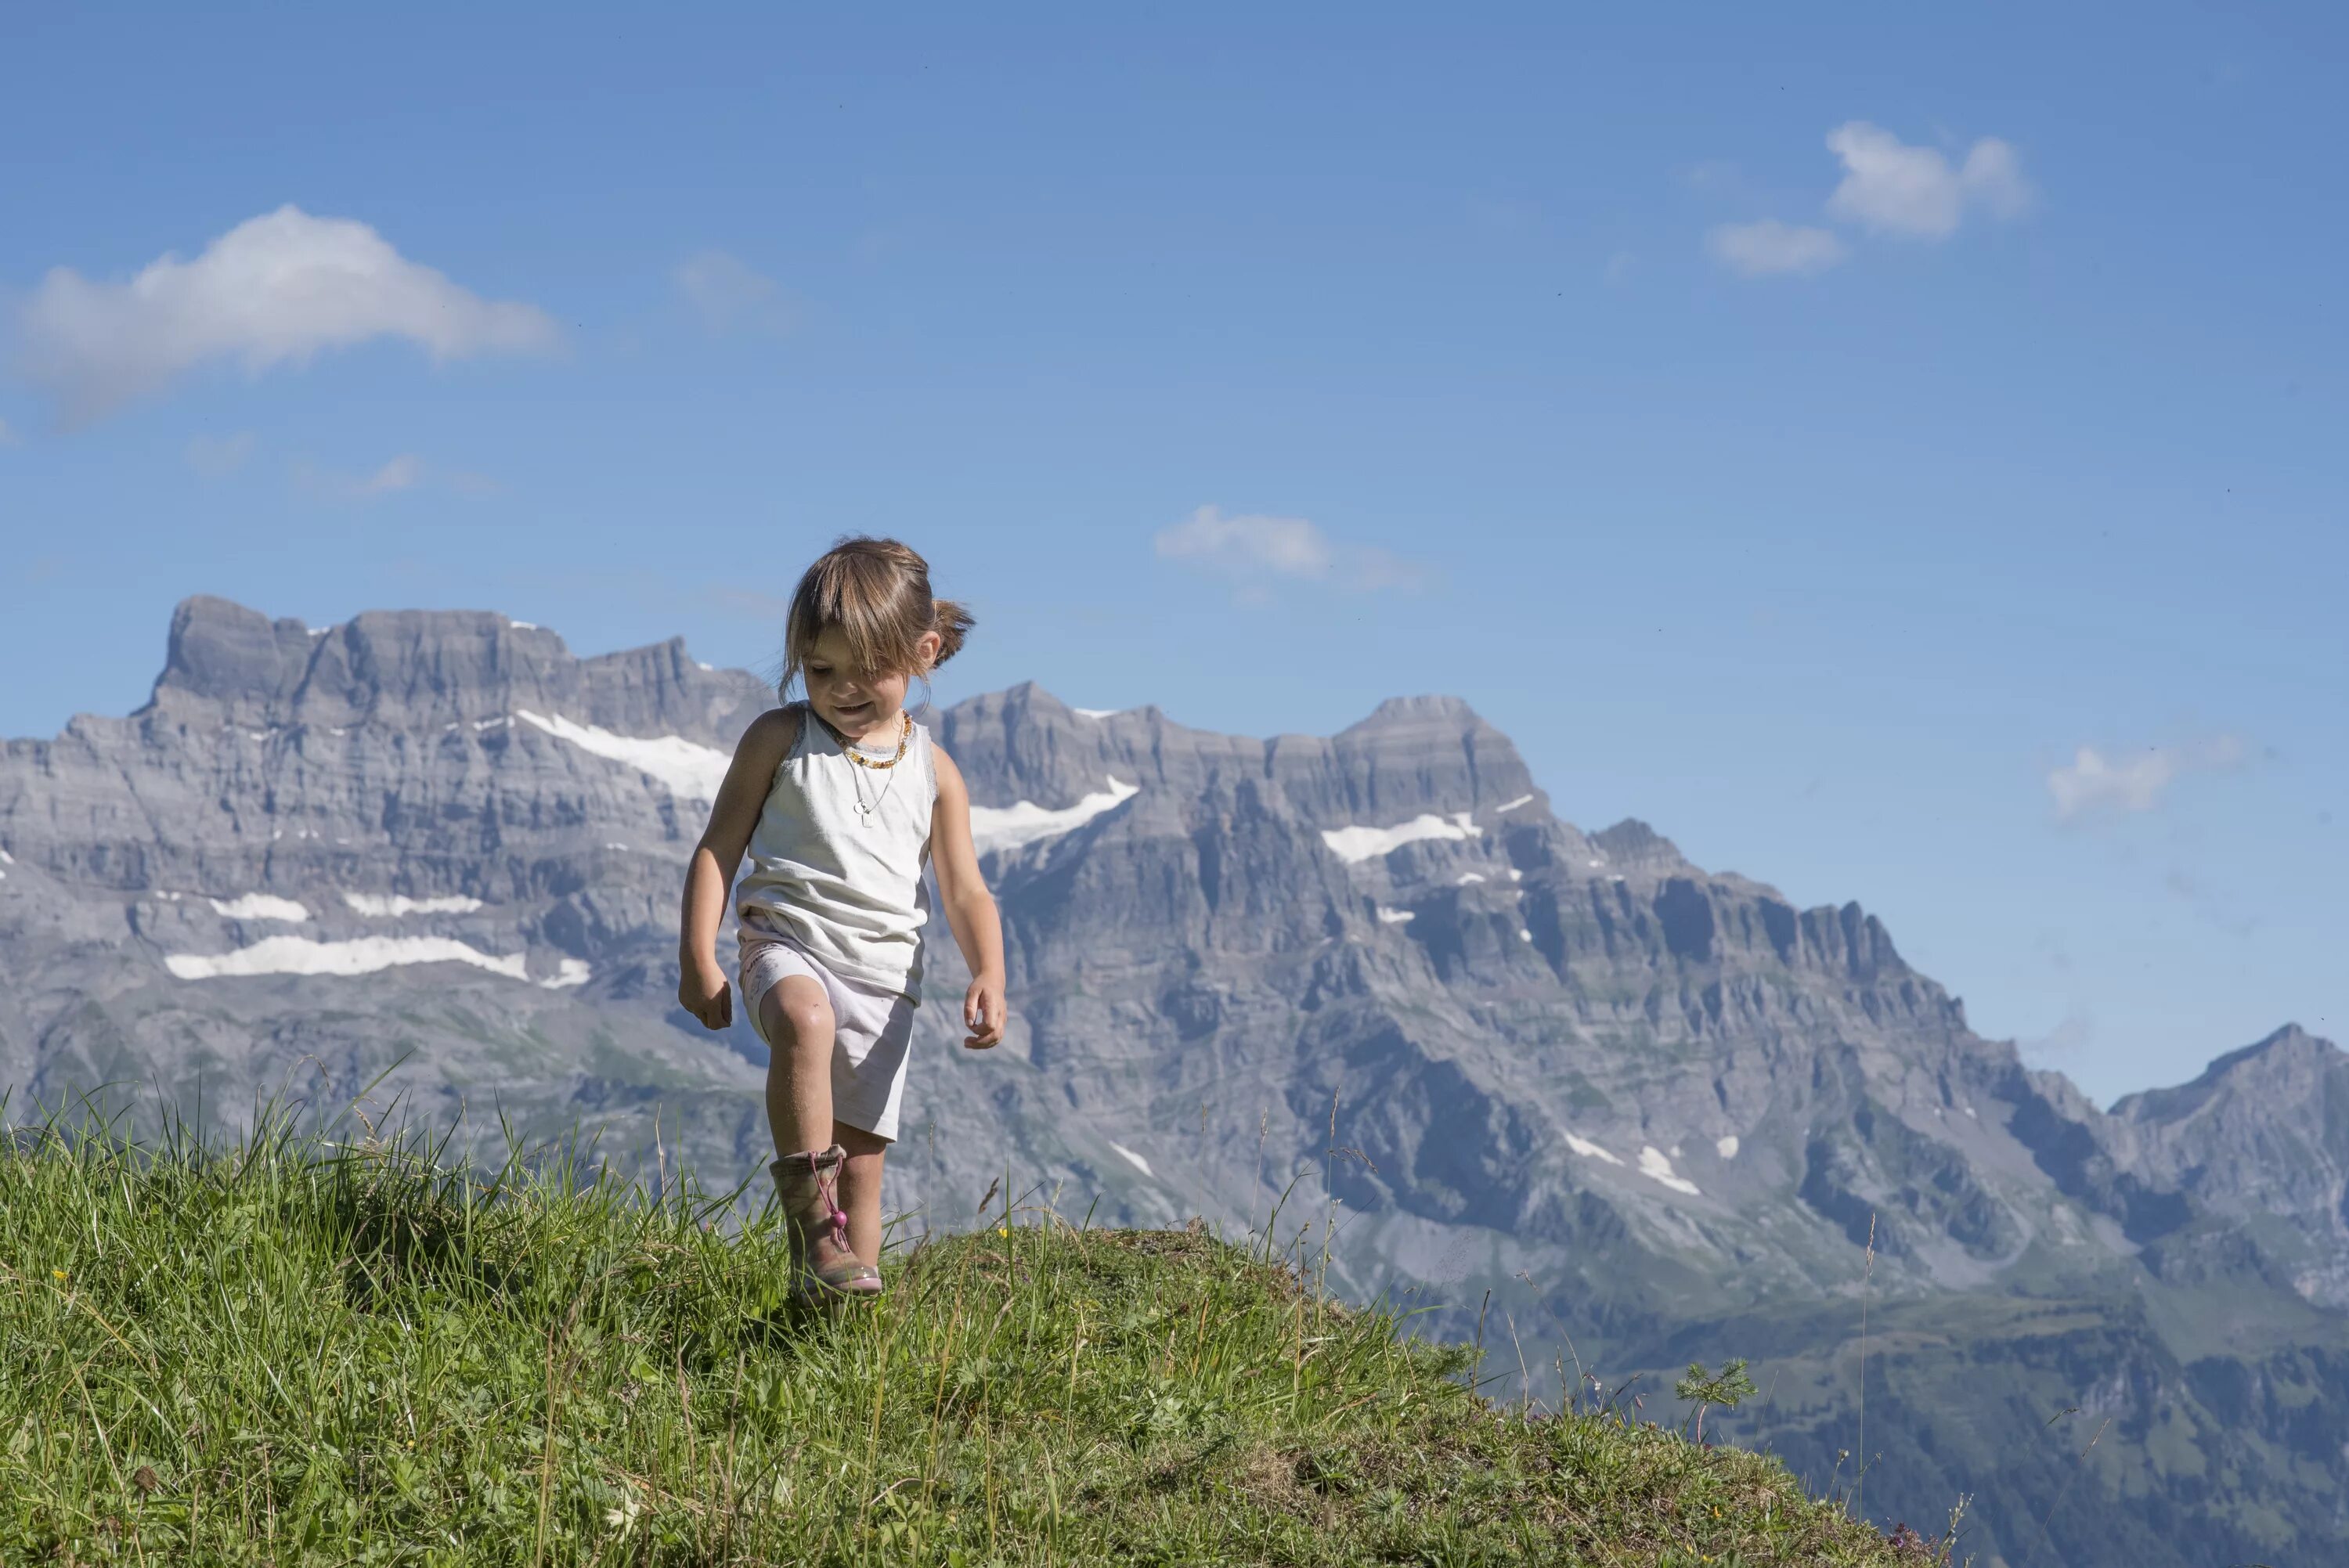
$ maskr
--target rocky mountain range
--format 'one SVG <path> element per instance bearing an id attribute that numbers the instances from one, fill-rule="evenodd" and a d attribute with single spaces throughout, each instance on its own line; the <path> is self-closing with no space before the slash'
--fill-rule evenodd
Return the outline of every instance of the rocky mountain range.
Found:
<path id="1" fill-rule="evenodd" d="M 1588 833 L 1557 818 L 1506 737 L 1454 698 L 1399 698 L 1334 738 L 1238 738 L 1185 727 L 1155 709 L 1075 711 L 1032 685 L 966 700 L 928 717 L 972 785 L 975 829 L 1006 916 L 1015 1026 L 1001 1050 L 964 1053 L 948 1007 L 926 1006 L 889 1197 L 914 1229 L 969 1224 L 994 1180 L 1076 1219 L 1158 1224 L 1200 1213 L 1295 1249 L 1342 1290 L 1425 1309 L 1422 1331 L 1485 1340 L 1487 1374 L 1663 1412 L 1674 1369 L 1744 1356 L 1763 1390 L 1728 1426 L 1883 1520 L 1934 1524 L 1965 1494 L 1978 1563 L 2144 1568 L 2333 1562 L 2349 1526 L 2349 1057 L 2293 1026 L 2219 1058 L 2196 1082 L 2098 1107 L 1969 1027 L 1960 1000 L 1902 960 L 1889 932 L 1857 904 L 1799 910 L 1765 883 L 1696 867 L 1640 821 Z M 78 1099 L 228 1129 L 273 1094 L 460 1130 L 465 1147 L 582 1130 L 619 1165 L 659 1181 L 681 1163 L 720 1188 L 756 1176 L 767 1152 L 755 1038 L 706 1034 L 673 1005 L 675 922 L 681 868 L 736 736 L 774 696 L 755 676 L 697 665 L 680 642 L 581 660 L 553 633 L 486 613 L 373 613 L 323 630 L 202 598 L 181 605 L 150 704 L 0 750 L 0 1081 L 14 1121 Z M 933 995 L 958 994 L 957 960 L 939 943 Z"/>

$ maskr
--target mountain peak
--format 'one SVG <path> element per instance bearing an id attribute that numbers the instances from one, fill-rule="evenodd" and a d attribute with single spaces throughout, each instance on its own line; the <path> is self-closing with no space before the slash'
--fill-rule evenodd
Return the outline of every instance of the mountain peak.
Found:
<path id="1" fill-rule="evenodd" d="M 274 622 L 256 611 L 220 597 L 200 594 L 183 600 L 174 610 L 168 635 L 165 666 L 156 684 L 158 699 L 168 690 L 181 691 L 239 707 L 256 701 L 264 707 L 289 694 L 308 659 L 309 631 L 300 621 L 289 618 Z"/>
<path id="2" fill-rule="evenodd" d="M 1649 824 L 1636 818 L 1627 818 L 1589 836 L 1589 841 L 1617 865 L 1679 866 L 1687 863 L 1672 841 L 1654 831 Z"/>
<path id="3" fill-rule="evenodd" d="M 2321 1051 L 2338 1049 L 2331 1042 L 2306 1030 L 2296 1022 L 2287 1022 L 2254 1046 L 2253 1049 L 2263 1050 L 2276 1048 L 2313 1048 Z"/>
<path id="4" fill-rule="evenodd" d="M 2327 1064 L 2343 1054 L 2333 1043 L 2309 1032 L 2294 1022 L 2288 1022 L 2259 1040 L 2214 1059 L 2194 1084 L 2181 1086 L 2181 1090 L 2245 1074 L 2265 1076 Z"/>
<path id="5" fill-rule="evenodd" d="M 173 613 L 164 668 L 157 680 L 150 707 L 262 729 L 300 724 L 341 726 L 362 721 L 450 723 L 482 719 L 526 707 L 636 735 L 688 734 L 730 740 L 772 694 L 748 672 L 705 669 L 688 657 L 683 639 L 586 658 L 578 657 L 551 631 L 486 610 L 369 610 L 331 627 L 313 629 L 295 617 L 275 619 L 223 598 L 200 594 L 183 601 Z"/>
<path id="6" fill-rule="evenodd" d="M 2114 1104 L 2112 1115 L 2141 1123 L 2168 1122 L 2183 1119 L 2221 1096 L 2273 1103 L 2279 1110 L 2314 1092 L 2319 1080 L 2345 1058 L 2338 1047 L 2293 1023 L 2287 1023 L 2258 1041 L 2215 1058 L 2198 1078 L 2186 1084 L 2128 1095 Z"/>
<path id="7" fill-rule="evenodd" d="M 1340 733 L 1344 735 L 1432 726 L 1491 728 L 1467 701 L 1455 696 L 1433 694 L 1386 698 L 1368 716 Z"/>

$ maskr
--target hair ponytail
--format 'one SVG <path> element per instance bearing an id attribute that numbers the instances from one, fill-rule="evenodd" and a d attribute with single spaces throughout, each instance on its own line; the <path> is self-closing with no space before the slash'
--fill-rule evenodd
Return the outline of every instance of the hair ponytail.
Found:
<path id="1" fill-rule="evenodd" d="M 935 602 L 930 629 L 939 637 L 939 646 L 931 667 L 941 665 L 961 649 L 968 633 L 975 624 L 973 616 L 959 602 L 937 598 Z"/>

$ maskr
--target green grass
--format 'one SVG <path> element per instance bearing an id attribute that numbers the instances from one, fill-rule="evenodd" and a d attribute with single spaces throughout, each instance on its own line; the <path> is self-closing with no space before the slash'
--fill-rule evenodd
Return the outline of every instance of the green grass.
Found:
<path id="1" fill-rule="evenodd" d="M 1475 1353 L 1413 1341 L 1385 1312 L 1350 1310 L 1317 1293 L 1308 1274 L 1199 1233 L 1082 1230 L 1044 1212 L 992 1212 L 983 1229 L 891 1258 L 886 1298 L 860 1313 L 799 1313 L 783 1300 L 785 1243 L 771 1218 L 710 1229 L 723 1199 L 656 1201 L 560 1163 L 490 1174 L 441 1170 L 417 1148 L 348 1148 L 264 1135 L 233 1151 L 124 1150 L 93 1139 L 0 1150 L 0 1563 L 1300 1563 L 1923 1564 L 1942 1554 L 1893 1543 L 1803 1491 L 1779 1464 L 1610 1414 L 1543 1415 L 1486 1402 L 1461 1380 Z"/>

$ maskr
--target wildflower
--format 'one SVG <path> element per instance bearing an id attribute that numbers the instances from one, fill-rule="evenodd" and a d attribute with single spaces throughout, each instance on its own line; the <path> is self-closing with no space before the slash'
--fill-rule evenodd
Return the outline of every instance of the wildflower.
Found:
<path id="1" fill-rule="evenodd" d="M 1008 1227 L 998 1227 L 998 1236 L 1008 1239 L 1009 1233 Z"/>
<path id="2" fill-rule="evenodd" d="M 68 1276 L 67 1271 L 53 1268 L 51 1272 L 55 1280 L 62 1283 L 67 1280 Z"/>
<path id="3" fill-rule="evenodd" d="M 607 1510 L 605 1514 L 606 1524 L 624 1536 L 632 1530 L 642 1511 L 640 1505 L 633 1497 L 624 1494 L 618 1506 Z"/>

